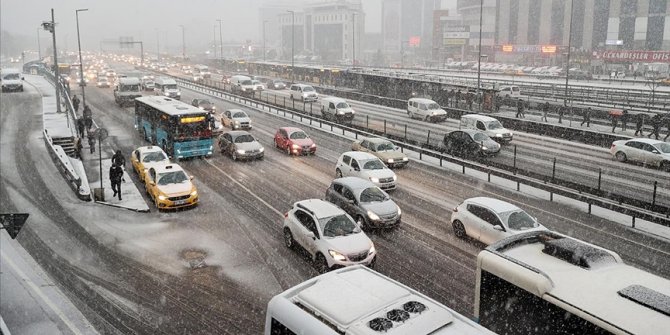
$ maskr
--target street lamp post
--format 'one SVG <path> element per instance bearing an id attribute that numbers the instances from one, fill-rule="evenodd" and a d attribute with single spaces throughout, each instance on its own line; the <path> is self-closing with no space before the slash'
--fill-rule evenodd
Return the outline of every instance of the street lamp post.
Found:
<path id="1" fill-rule="evenodd" d="M 38 59 L 40 60 L 42 59 L 41 54 L 40 36 L 39 32 L 40 30 L 38 26 L 37 29 L 37 36 L 38 54 Z"/>
<path id="2" fill-rule="evenodd" d="M 159 39 L 159 32 L 160 31 L 156 30 L 157 38 L 157 62 L 161 63 L 160 62 L 160 56 Z"/>
<path id="3" fill-rule="evenodd" d="M 263 60 L 265 63 L 266 59 L 266 25 L 268 22 L 268 20 L 264 20 L 263 23 Z"/>
<path id="4" fill-rule="evenodd" d="M 78 43 L 78 48 L 80 67 L 80 75 L 79 77 L 80 81 L 80 85 L 82 93 L 82 104 L 84 107 L 86 106 L 85 89 L 86 84 L 84 79 L 83 70 L 83 59 L 81 54 L 81 50 L 80 33 L 79 24 L 78 13 L 82 11 L 88 11 L 88 9 L 78 9 L 74 12 L 76 12 L 77 35 Z"/>
<path id="5" fill-rule="evenodd" d="M 182 30 L 182 54 L 183 60 L 186 60 L 185 51 L 185 29 L 184 25 L 179 25 L 179 26 Z"/>
<path id="6" fill-rule="evenodd" d="M 291 53 L 291 79 L 293 83 L 295 81 L 294 60 L 294 51 L 295 33 L 294 28 L 295 30 L 295 11 L 289 10 L 287 12 L 291 13 L 292 17 L 292 26 L 291 31 L 292 35 L 291 42 L 292 40 L 291 46 L 292 44 Z"/>
<path id="7" fill-rule="evenodd" d="M 356 67 L 355 43 L 355 21 L 356 13 L 352 13 L 352 66 Z"/>
<path id="8" fill-rule="evenodd" d="M 55 25 L 54 10 L 52 7 L 51 12 L 51 21 L 47 21 L 42 23 L 44 29 L 52 33 L 52 37 L 54 57 L 53 62 L 54 66 L 55 80 L 56 104 L 57 109 L 57 113 L 61 113 L 60 91 L 60 87 L 59 82 L 60 77 L 57 58 L 56 36 Z"/>
<path id="9" fill-rule="evenodd" d="M 564 104 L 567 108 L 568 92 L 569 73 L 570 59 L 572 34 L 573 14 L 574 4 L 574 0 L 571 0 L 570 7 L 570 20 L 568 38 L 568 48 L 567 52 L 566 71 L 565 85 Z"/>
<path id="10" fill-rule="evenodd" d="M 478 62 L 477 83 L 477 96 L 479 97 L 481 94 L 480 90 L 481 86 L 481 63 L 482 53 L 481 55 L 482 49 L 482 29 L 483 7 L 483 0 L 481 0 L 480 3 L 480 9 L 479 30 L 479 36 L 478 57 Z"/>
<path id="11" fill-rule="evenodd" d="M 220 56 L 221 68 L 223 71 L 223 48 L 222 29 L 222 21 L 221 19 L 217 19 L 217 20 L 219 24 L 219 30 L 220 48 Z"/>

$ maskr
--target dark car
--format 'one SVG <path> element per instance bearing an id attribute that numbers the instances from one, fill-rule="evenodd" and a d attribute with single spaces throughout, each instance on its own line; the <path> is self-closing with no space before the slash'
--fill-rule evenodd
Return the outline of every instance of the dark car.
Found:
<path id="1" fill-rule="evenodd" d="M 280 90 L 286 89 L 287 85 L 283 81 L 270 79 L 266 81 L 265 82 L 267 89 Z"/>
<path id="2" fill-rule="evenodd" d="M 192 105 L 199 108 L 207 111 L 212 112 L 216 110 L 216 108 L 209 100 L 205 99 L 193 99 L 192 101 Z"/>
<path id="3" fill-rule="evenodd" d="M 446 134 L 443 141 L 445 152 L 461 157 L 472 157 L 490 155 L 498 153 L 501 147 L 499 143 L 496 142 L 483 132 L 475 130 L 458 130 Z"/>

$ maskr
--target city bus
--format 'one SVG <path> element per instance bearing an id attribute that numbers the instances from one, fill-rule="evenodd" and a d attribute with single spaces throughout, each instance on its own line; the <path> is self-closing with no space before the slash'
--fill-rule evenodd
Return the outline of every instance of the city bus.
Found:
<path id="1" fill-rule="evenodd" d="M 670 280 L 658 276 L 625 264 L 617 253 L 555 232 L 544 231 L 520 234 L 498 241 L 479 253 L 477 261 L 474 317 L 480 324 L 499 334 L 658 334 L 670 330 Z"/>
<path id="2" fill-rule="evenodd" d="M 135 126 L 144 139 L 155 145 L 159 145 L 169 156 L 179 159 L 192 157 L 211 156 L 213 148 L 212 132 L 211 128 L 213 123 L 211 117 L 208 112 L 173 99 L 161 96 L 146 96 L 135 99 Z"/>
<path id="3" fill-rule="evenodd" d="M 268 304 L 265 325 L 265 335 L 286 335 L 307 334 L 330 335 L 355 334 L 416 335 L 491 335 L 495 334 L 461 314 L 415 290 L 362 265 L 355 265 L 332 271 L 310 279 L 273 297 Z"/>

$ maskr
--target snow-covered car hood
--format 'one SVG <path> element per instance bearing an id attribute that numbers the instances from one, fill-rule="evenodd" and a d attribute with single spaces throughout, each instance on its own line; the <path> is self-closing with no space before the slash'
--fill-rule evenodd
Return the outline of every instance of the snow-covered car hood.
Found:
<path id="1" fill-rule="evenodd" d="M 543 226 L 540 223 L 538 227 L 521 230 L 517 230 L 509 228 L 507 230 L 507 235 L 510 236 L 523 233 L 538 231 L 543 231 L 548 229 Z"/>
<path id="2" fill-rule="evenodd" d="M 192 183 L 189 181 L 184 182 L 172 184 L 162 185 L 157 185 L 159 190 L 163 193 L 168 196 L 178 195 L 186 193 L 190 193 L 193 187 Z"/>
<path id="3" fill-rule="evenodd" d="M 437 109 L 439 110 L 429 110 L 430 115 L 446 115 L 447 113 L 446 111 L 442 109 Z"/>
<path id="4" fill-rule="evenodd" d="M 311 138 L 307 138 L 305 139 L 291 139 L 291 142 L 302 147 L 303 146 L 310 146 L 314 143 L 312 139 Z"/>
<path id="5" fill-rule="evenodd" d="M 241 123 L 245 122 L 249 122 L 251 121 L 249 117 L 234 117 L 231 119 L 235 122 L 236 121 Z"/>
<path id="6" fill-rule="evenodd" d="M 255 141 L 254 142 L 236 143 L 234 144 L 237 151 L 238 150 L 243 150 L 248 151 L 259 150 L 263 147 L 262 146 L 259 142 Z"/>
<path id="7" fill-rule="evenodd" d="M 505 128 L 500 128 L 491 130 L 493 129 L 486 130 L 489 132 L 495 134 L 499 134 L 503 135 L 505 134 L 509 134 L 512 132 Z"/>
<path id="8" fill-rule="evenodd" d="M 371 241 L 365 233 L 361 232 L 359 233 L 346 236 L 340 236 L 331 238 L 329 237 L 323 237 L 324 242 L 328 245 L 328 248 L 338 252 L 346 255 L 360 253 L 364 251 L 369 250 L 372 245 Z"/>
<path id="9" fill-rule="evenodd" d="M 395 174 L 391 169 L 385 168 L 386 169 L 370 170 L 361 170 L 360 174 L 365 177 L 386 178 L 392 178 Z"/>
<path id="10" fill-rule="evenodd" d="M 361 207 L 374 213 L 380 216 L 395 214 L 397 213 L 398 207 L 393 200 L 389 200 L 378 202 L 361 203 Z"/>
<path id="11" fill-rule="evenodd" d="M 401 161 L 407 156 L 403 153 L 398 151 L 393 150 L 395 151 L 386 151 L 374 152 L 374 154 L 384 162 L 386 163 L 388 159 L 392 159 L 396 162 Z"/>
<path id="12" fill-rule="evenodd" d="M 2 81 L 2 85 L 18 85 L 22 84 L 22 81 L 19 79 L 3 79 Z"/>
<path id="13" fill-rule="evenodd" d="M 351 108 L 338 108 L 337 107 L 336 112 L 339 115 L 350 114 L 354 113 L 353 109 Z"/>

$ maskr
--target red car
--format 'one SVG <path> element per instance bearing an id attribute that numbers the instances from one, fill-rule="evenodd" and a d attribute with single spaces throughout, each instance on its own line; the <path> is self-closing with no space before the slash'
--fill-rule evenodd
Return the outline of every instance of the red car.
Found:
<path id="1" fill-rule="evenodd" d="M 274 137 L 275 147 L 281 150 L 285 150 L 288 155 L 294 154 L 298 155 L 315 154 L 317 146 L 307 133 L 298 128 L 290 127 L 283 127 L 278 129 Z"/>

